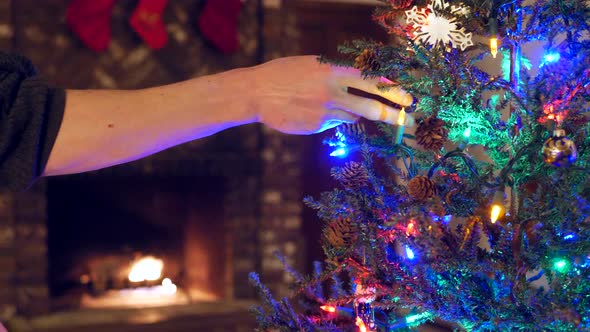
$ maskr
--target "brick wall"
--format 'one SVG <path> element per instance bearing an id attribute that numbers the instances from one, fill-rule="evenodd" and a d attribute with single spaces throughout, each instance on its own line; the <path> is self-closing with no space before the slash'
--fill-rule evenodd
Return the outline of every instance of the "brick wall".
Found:
<path id="1" fill-rule="evenodd" d="M 302 137 L 285 135 L 265 128 L 262 133 L 263 137 L 263 146 L 261 150 L 261 156 L 264 167 L 262 178 L 261 224 L 259 230 L 259 238 L 261 243 L 262 253 L 261 264 L 259 270 L 263 281 L 278 297 L 289 295 L 288 283 L 292 281 L 291 276 L 285 272 L 281 262 L 275 256 L 275 252 L 279 252 L 286 257 L 287 263 L 299 271 L 303 271 L 305 264 L 304 258 L 307 249 L 304 237 L 302 233 L 302 172 L 301 168 L 303 146 L 305 141 Z M 296 0 L 265 0 L 265 11 L 263 36 L 264 44 L 264 60 L 268 61 L 279 57 L 299 54 L 297 38 L 299 38 L 296 23 L 295 9 Z"/>
<path id="2" fill-rule="evenodd" d="M 46 78 L 53 84 L 73 88 L 137 88 L 174 82 L 195 76 L 255 64 L 263 60 L 296 53 L 295 43 L 289 41 L 295 33 L 290 1 L 275 1 L 269 6 L 262 6 L 256 1 L 246 1 L 240 19 L 241 51 L 234 55 L 222 56 L 203 41 L 195 27 L 196 16 L 202 1 L 192 0 L 170 1 L 164 17 L 169 35 L 169 44 L 162 50 L 153 52 L 137 38 L 126 22 L 136 2 L 117 2 L 111 23 L 113 38 L 107 51 L 97 54 L 85 48 L 63 22 L 67 0 L 22 0 L 16 1 L 0 0 L 0 47 L 10 48 L 31 58 Z M 301 206 L 300 177 L 301 141 L 254 125 L 234 129 L 163 152 L 147 159 L 101 171 L 86 176 L 117 176 L 140 173 L 148 176 L 162 172 L 197 172 L 226 177 L 228 190 L 224 203 L 229 226 L 228 235 L 234 243 L 228 254 L 235 256 L 231 274 L 227 277 L 235 298 L 254 298 L 255 294 L 247 282 L 247 272 L 260 271 L 269 286 L 282 295 L 287 290 L 284 281 L 289 279 L 271 252 L 278 249 L 297 267 L 303 266 L 304 245 L 301 233 Z M 16 194 L 0 190 L 0 320 L 16 315 L 33 316 L 50 311 L 51 305 L 47 287 L 46 203 L 44 179 L 26 193 Z M 264 29 L 260 30 L 258 15 L 261 8 L 265 13 Z"/>

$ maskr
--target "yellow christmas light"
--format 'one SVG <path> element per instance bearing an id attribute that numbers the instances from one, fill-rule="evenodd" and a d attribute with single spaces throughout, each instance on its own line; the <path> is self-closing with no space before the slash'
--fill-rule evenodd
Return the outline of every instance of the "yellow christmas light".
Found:
<path id="1" fill-rule="evenodd" d="M 493 58 L 495 58 L 497 57 L 498 49 L 498 39 L 495 37 L 491 38 L 490 39 L 490 50 Z"/>
<path id="2" fill-rule="evenodd" d="M 498 190 L 495 194 L 493 199 L 491 208 L 490 213 L 490 218 L 492 223 L 496 223 L 499 218 L 504 216 L 505 214 L 504 197 L 504 193 L 502 190 Z"/>
<path id="3" fill-rule="evenodd" d="M 395 134 L 395 144 L 401 144 L 402 141 L 405 128 L 406 116 L 405 108 L 402 108 L 398 115 L 397 126 Z"/>
<path id="4" fill-rule="evenodd" d="M 498 31 L 498 22 L 497 18 L 491 18 L 489 24 L 490 37 L 491 35 L 490 42 L 490 50 L 493 57 L 494 58 L 496 58 L 498 51 L 498 37 L 497 39 Z"/>
<path id="5" fill-rule="evenodd" d="M 366 326 L 363 320 L 359 317 L 357 317 L 356 320 L 355 325 L 358 326 L 359 330 L 359 332 L 366 332 L 368 331 Z"/>

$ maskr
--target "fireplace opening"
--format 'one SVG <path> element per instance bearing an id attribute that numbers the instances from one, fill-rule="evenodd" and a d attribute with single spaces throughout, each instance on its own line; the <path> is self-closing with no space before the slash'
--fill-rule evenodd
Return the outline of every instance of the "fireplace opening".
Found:
<path id="1" fill-rule="evenodd" d="M 182 304 L 223 299 L 231 296 L 231 237 L 224 213 L 224 177 L 78 175 L 52 178 L 48 181 L 48 231 L 49 289 L 55 309 L 110 307 L 141 307 Z"/>

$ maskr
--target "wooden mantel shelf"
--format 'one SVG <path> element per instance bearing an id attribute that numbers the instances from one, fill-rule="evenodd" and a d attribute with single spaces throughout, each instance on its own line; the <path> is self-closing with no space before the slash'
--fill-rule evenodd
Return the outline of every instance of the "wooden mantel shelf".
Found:
<path id="1" fill-rule="evenodd" d="M 250 310 L 254 302 L 246 301 L 232 301 L 230 302 L 205 302 L 187 305 L 171 306 L 155 308 L 127 309 L 84 309 L 54 313 L 29 319 L 18 318 L 11 321 L 9 327 L 9 332 L 103 332 L 107 331 L 128 332 L 165 332 L 224 331 L 230 332 L 252 331 L 255 326 L 255 320 Z"/>

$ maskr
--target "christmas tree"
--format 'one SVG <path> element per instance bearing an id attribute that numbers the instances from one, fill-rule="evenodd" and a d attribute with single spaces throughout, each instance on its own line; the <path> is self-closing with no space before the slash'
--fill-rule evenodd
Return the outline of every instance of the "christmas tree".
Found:
<path id="1" fill-rule="evenodd" d="M 400 112 L 397 125 L 379 123 L 377 132 L 360 124 L 341 127 L 327 143 L 334 148 L 333 156 L 347 159 L 331 171 L 341 186 L 316 198 L 305 200 L 324 221 L 323 245 L 326 258 L 314 275 L 305 277 L 291 271 L 297 280 L 294 290 L 304 306 L 298 313 L 293 307 L 300 304 L 288 299 L 276 301 L 255 275 L 250 276 L 266 303 L 257 309 L 262 330 L 290 331 L 392 331 L 408 329 L 436 317 L 459 324 L 460 329 L 471 331 L 590 331 L 590 141 L 587 114 L 590 103 L 590 2 L 578 0 L 469 0 L 453 1 L 387 0 L 375 11 L 374 18 L 392 37 L 388 44 L 358 39 L 340 47 L 347 59 L 336 63 L 359 68 L 366 77 L 386 77 L 393 83 L 382 83 L 380 89 L 401 87 L 415 97 L 415 105 Z M 414 117 L 418 124 L 414 135 L 404 134 L 405 113 Z M 521 50 L 533 44 L 545 54 L 536 58 Z M 497 75 L 488 69 L 490 64 L 498 66 Z"/>

